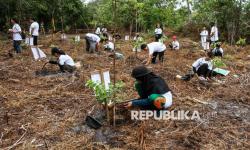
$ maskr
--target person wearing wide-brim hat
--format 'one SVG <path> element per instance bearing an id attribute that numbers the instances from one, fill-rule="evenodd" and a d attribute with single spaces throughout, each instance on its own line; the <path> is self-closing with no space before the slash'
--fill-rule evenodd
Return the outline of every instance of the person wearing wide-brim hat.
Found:
<path id="1" fill-rule="evenodd" d="M 125 105 L 126 108 L 134 107 L 138 107 L 142 109 L 156 110 L 160 110 L 165 109 L 171 106 L 172 104 L 172 94 L 170 89 L 164 80 L 160 77 L 156 75 L 151 71 L 145 67 L 143 66 L 138 66 L 133 69 L 132 73 L 132 77 L 136 79 L 135 86 L 139 96 L 139 98 L 131 101 L 126 104 Z"/>

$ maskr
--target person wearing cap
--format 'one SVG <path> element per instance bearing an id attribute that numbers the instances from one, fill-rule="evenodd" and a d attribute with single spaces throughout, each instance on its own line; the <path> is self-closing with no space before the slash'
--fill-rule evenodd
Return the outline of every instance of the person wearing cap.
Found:
<path id="1" fill-rule="evenodd" d="M 57 64 L 59 67 L 61 72 L 68 72 L 73 73 L 75 70 L 76 69 L 75 64 L 72 58 L 64 52 L 64 51 L 57 48 L 52 48 L 51 51 L 52 55 L 56 57 L 57 57 L 57 61 L 53 61 L 51 60 L 48 62 L 52 64 Z"/>
<path id="2" fill-rule="evenodd" d="M 221 43 L 216 43 L 216 47 L 212 50 L 213 55 L 216 56 L 223 57 L 223 53 L 224 53 L 223 49 L 221 47 Z"/>
<path id="3" fill-rule="evenodd" d="M 155 34 L 155 41 L 158 42 L 159 40 L 159 38 L 160 40 L 163 34 L 163 31 L 161 27 L 160 28 L 160 24 L 158 24 L 156 25 Z"/>
<path id="4" fill-rule="evenodd" d="M 164 55 L 166 48 L 165 44 L 164 44 L 160 42 L 151 42 L 153 43 L 146 44 L 142 44 L 141 46 L 141 50 L 144 50 L 149 52 L 149 55 L 147 60 L 146 61 L 146 65 L 149 65 L 150 63 L 155 64 L 156 62 L 157 55 L 159 57 L 159 61 L 163 62 L 164 58 Z"/>
<path id="5" fill-rule="evenodd" d="M 206 79 L 216 75 L 214 71 L 213 73 L 213 66 L 212 62 L 213 54 L 212 52 L 207 52 L 207 56 L 205 57 L 200 58 L 197 60 L 192 64 L 192 68 L 193 68 L 191 72 L 186 75 L 180 78 L 183 80 L 188 81 L 196 74 L 197 74 L 200 80 L 208 80 Z"/>
<path id="6" fill-rule="evenodd" d="M 101 40 L 101 39 L 98 35 L 90 33 L 88 33 L 85 35 L 86 45 L 86 51 L 91 53 L 95 53 L 93 52 L 98 51 L 99 47 L 99 43 Z"/>
<path id="7" fill-rule="evenodd" d="M 138 66 L 133 69 L 132 73 L 132 77 L 136 79 L 135 86 L 136 89 L 139 96 L 139 98 L 131 101 L 125 104 L 126 109 L 127 108 L 134 107 L 138 107 L 142 109 L 149 110 L 161 110 L 169 108 L 172 104 L 172 94 L 170 89 L 164 79 L 156 75 L 151 71 L 145 67 L 143 66 Z"/>
<path id="8" fill-rule="evenodd" d="M 172 43 L 169 44 L 169 47 L 173 50 L 179 50 L 180 49 L 180 45 L 178 41 L 177 42 L 177 38 L 178 37 L 174 36 L 171 38 L 173 39 Z"/>
<path id="9" fill-rule="evenodd" d="M 201 38 L 201 44 L 203 49 L 206 50 L 208 49 L 208 45 L 207 41 L 208 35 L 208 30 L 207 32 L 206 27 L 203 27 L 203 29 L 200 34 Z"/>

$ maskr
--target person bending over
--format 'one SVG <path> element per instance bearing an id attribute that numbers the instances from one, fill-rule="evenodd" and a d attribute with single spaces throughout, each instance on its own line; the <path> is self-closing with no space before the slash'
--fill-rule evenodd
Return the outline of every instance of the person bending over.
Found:
<path id="1" fill-rule="evenodd" d="M 199 59 L 195 61 L 192 65 L 193 70 L 188 74 L 182 77 L 181 79 L 187 81 L 188 81 L 196 74 L 198 75 L 200 80 L 206 80 L 211 77 L 216 75 L 214 71 L 213 73 L 213 66 L 212 62 L 213 54 L 212 52 L 208 52 L 206 57 L 199 58 Z"/>
<path id="2" fill-rule="evenodd" d="M 134 107 L 138 107 L 145 110 L 163 110 L 169 108 L 172 104 L 172 94 L 166 82 L 160 77 L 156 75 L 151 71 L 145 67 L 143 66 L 138 66 L 133 69 L 132 73 L 132 77 L 136 79 L 135 86 L 136 89 L 139 96 L 139 98 L 127 103 L 125 105 L 126 108 Z"/>
<path id="3" fill-rule="evenodd" d="M 65 52 L 57 48 L 52 48 L 51 52 L 53 56 L 57 57 L 57 61 L 54 61 L 50 60 L 49 63 L 53 64 L 57 64 L 59 67 L 61 72 L 68 72 L 72 73 L 74 72 L 76 68 L 75 69 L 75 64 L 73 60 L 69 55 L 65 54 Z"/>
<path id="4" fill-rule="evenodd" d="M 156 64 L 156 59 L 158 55 L 159 57 L 159 61 L 163 62 L 164 60 L 164 55 L 166 48 L 165 44 L 164 44 L 160 42 L 153 42 L 151 43 L 150 43 L 146 45 L 147 44 L 142 44 L 141 46 L 141 50 L 143 50 L 148 51 L 149 55 L 148 59 L 145 61 L 147 61 L 146 64 L 147 65 L 151 64 L 149 63 Z"/>

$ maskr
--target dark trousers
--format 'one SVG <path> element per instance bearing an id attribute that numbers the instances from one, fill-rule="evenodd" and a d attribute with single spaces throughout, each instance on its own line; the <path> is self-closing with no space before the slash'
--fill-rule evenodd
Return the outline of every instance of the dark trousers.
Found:
<path id="1" fill-rule="evenodd" d="M 151 61 L 154 65 L 156 63 L 156 59 L 158 55 L 159 57 L 159 61 L 162 62 L 163 62 L 164 58 L 164 55 L 165 51 L 161 52 L 155 52 L 153 53 L 153 57 Z"/>
<path id="2" fill-rule="evenodd" d="M 88 52 L 95 53 L 93 52 L 97 51 L 97 43 L 93 41 L 87 37 L 85 38 L 86 42 L 86 51 Z"/>
<path id="3" fill-rule="evenodd" d="M 208 65 L 206 64 L 204 64 L 200 66 L 196 72 L 196 70 L 193 66 L 193 71 L 190 71 L 193 73 L 189 73 L 182 77 L 182 80 L 188 81 L 192 79 L 194 75 L 194 73 L 197 73 L 198 76 L 202 76 L 206 78 L 209 77 L 213 77 L 217 75 L 217 73 L 213 71 L 208 69 Z"/>
<path id="4" fill-rule="evenodd" d="M 214 54 L 214 56 L 217 56 L 222 57 L 224 55 L 219 51 L 215 51 Z"/>
<path id="5" fill-rule="evenodd" d="M 198 69 L 196 73 L 199 75 L 197 76 L 202 76 L 206 78 L 209 77 L 211 77 L 212 70 L 209 70 L 208 68 L 208 64 L 205 64 L 201 65 Z"/>
<path id="6" fill-rule="evenodd" d="M 132 106 L 135 107 L 139 107 L 140 109 L 147 110 L 157 110 L 157 109 L 152 102 L 151 103 L 149 99 L 137 99 L 132 101 Z"/>
<path id="7" fill-rule="evenodd" d="M 32 35 L 33 39 L 33 45 L 36 46 L 38 45 L 38 36 L 36 36 Z"/>
<path id="8" fill-rule="evenodd" d="M 160 38 L 161 40 L 162 34 L 155 34 L 155 41 L 158 42 L 159 40 Z"/>
<path id="9" fill-rule="evenodd" d="M 21 41 L 13 41 L 13 45 L 14 49 L 16 52 L 17 53 L 21 53 Z"/>
<path id="10" fill-rule="evenodd" d="M 66 72 L 73 73 L 74 72 L 76 68 L 74 66 L 66 65 L 59 65 L 60 71 L 62 72 Z"/>

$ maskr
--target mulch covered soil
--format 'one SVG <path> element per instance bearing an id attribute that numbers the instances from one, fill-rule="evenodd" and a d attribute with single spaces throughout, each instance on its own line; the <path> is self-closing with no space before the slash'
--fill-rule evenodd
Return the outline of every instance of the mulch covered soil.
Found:
<path id="1" fill-rule="evenodd" d="M 92 91 L 85 87 L 85 83 L 90 77 L 90 72 L 99 69 L 111 68 L 111 78 L 114 72 L 112 69 L 113 65 L 113 61 L 108 52 L 101 52 L 101 54 L 87 54 L 84 49 L 84 41 L 76 45 L 72 40 L 61 42 L 58 37 L 52 41 L 50 36 L 47 39 L 43 38 L 38 41 L 43 45 L 41 48 L 50 58 L 50 44 L 58 45 L 77 61 L 81 62 L 82 66 L 75 75 L 36 76 L 36 71 L 41 71 L 43 65 L 46 61 L 33 61 L 30 49 L 24 49 L 22 54 L 9 59 L 7 51 L 11 48 L 11 42 L 1 40 L 0 47 L 0 142 L 0 149 L 97 149 L 146 149 L 150 150 L 157 149 L 250 149 L 249 139 L 250 133 L 250 107 L 250 47 L 238 48 L 224 45 L 224 49 L 227 56 L 223 61 L 227 64 L 226 69 L 231 71 L 229 75 L 225 77 L 218 77 L 219 83 L 213 84 L 202 84 L 195 78 L 188 82 L 184 82 L 174 78 L 177 74 L 184 75 L 190 68 L 193 61 L 204 55 L 196 43 L 186 38 L 180 39 L 183 49 L 176 51 L 167 50 L 164 64 L 151 65 L 152 70 L 165 79 L 174 93 L 173 105 L 169 110 L 179 110 L 198 111 L 201 118 L 200 120 L 157 120 L 151 119 L 143 121 L 139 121 L 129 120 L 130 112 L 125 110 L 117 110 L 117 115 L 124 119 L 117 123 L 116 127 L 109 126 L 105 121 L 103 127 L 97 130 L 90 129 L 85 124 L 85 118 L 92 109 L 95 114 L 104 114 L 103 107 L 98 104 Z M 116 76 L 117 80 L 122 80 L 125 84 L 123 100 L 131 99 L 138 97 L 133 87 L 134 81 L 130 76 L 132 68 L 141 63 L 132 51 L 131 43 L 124 41 L 119 41 L 117 47 L 120 52 L 124 54 L 125 58 L 116 62 Z M 51 71 L 58 71 L 56 66 L 47 65 L 45 69 Z M 145 58 L 147 54 L 139 53 L 137 57 L 141 59 Z"/>

